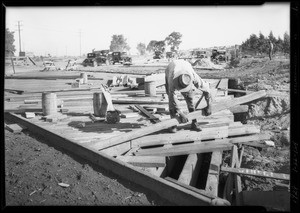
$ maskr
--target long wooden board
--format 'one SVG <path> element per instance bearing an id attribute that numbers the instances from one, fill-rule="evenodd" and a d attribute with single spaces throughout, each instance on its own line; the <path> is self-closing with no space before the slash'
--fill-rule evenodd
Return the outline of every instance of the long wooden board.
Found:
<path id="1" fill-rule="evenodd" d="M 225 172 L 230 172 L 230 173 L 246 175 L 262 177 L 275 179 L 282 180 L 290 180 L 290 175 L 288 174 L 276 173 L 264 171 L 250 169 L 244 168 L 233 168 L 221 166 L 221 170 Z"/>
<path id="2" fill-rule="evenodd" d="M 173 146 L 169 148 L 159 147 L 158 148 L 140 149 L 135 153 L 135 155 L 142 156 L 170 156 L 183 155 L 197 153 L 205 153 L 217 151 L 222 150 L 226 150 L 230 149 L 234 145 L 233 144 L 246 142 L 260 140 L 266 140 L 270 138 L 270 136 L 265 134 L 255 134 L 257 135 L 252 135 L 248 136 L 231 138 L 212 140 L 214 141 L 204 142 L 198 142 L 187 144 Z"/>

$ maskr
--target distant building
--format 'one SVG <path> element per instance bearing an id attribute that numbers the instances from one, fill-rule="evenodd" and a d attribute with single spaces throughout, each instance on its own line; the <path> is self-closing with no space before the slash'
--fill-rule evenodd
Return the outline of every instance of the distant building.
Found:
<path id="1" fill-rule="evenodd" d="M 26 52 L 25 55 L 29 57 L 34 57 L 35 56 L 33 52 Z"/>

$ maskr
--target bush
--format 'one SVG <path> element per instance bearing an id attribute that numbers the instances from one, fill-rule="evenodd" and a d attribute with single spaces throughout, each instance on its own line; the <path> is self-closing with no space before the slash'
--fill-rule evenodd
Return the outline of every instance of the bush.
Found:
<path id="1" fill-rule="evenodd" d="M 240 62 L 240 59 L 239 58 L 235 56 L 235 52 L 233 51 L 230 52 L 231 55 L 229 65 L 231 68 L 237 67 Z"/>

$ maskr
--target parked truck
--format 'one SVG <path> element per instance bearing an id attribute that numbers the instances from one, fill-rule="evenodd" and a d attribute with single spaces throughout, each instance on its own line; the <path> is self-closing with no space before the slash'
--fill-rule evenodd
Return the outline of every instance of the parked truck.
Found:
<path id="1" fill-rule="evenodd" d="M 95 67 L 99 66 L 103 64 L 109 65 L 110 63 L 109 54 L 109 50 L 105 50 L 95 51 L 93 49 L 92 53 L 89 53 L 88 52 L 87 57 L 82 63 L 82 64 L 85 68 L 87 66 L 91 66 Z"/>
<path id="2" fill-rule="evenodd" d="M 211 61 L 215 63 L 226 62 L 228 61 L 228 55 L 226 51 L 227 50 L 222 50 L 214 49 L 212 50 Z"/>
<path id="3" fill-rule="evenodd" d="M 124 65 L 131 65 L 132 63 L 132 58 L 128 56 L 129 55 L 125 52 L 112 52 L 111 58 L 111 62 L 112 64 L 119 63 L 123 64 Z"/>

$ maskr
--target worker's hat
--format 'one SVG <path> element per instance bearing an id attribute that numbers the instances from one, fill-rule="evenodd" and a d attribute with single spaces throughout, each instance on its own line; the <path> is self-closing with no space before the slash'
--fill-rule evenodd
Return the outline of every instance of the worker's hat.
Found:
<path id="1" fill-rule="evenodd" d="M 173 80 L 173 84 L 176 90 L 178 90 L 180 92 L 188 92 L 192 90 L 193 88 L 193 80 L 191 74 L 185 70 L 180 70 L 174 74 Z"/>

